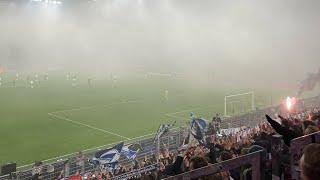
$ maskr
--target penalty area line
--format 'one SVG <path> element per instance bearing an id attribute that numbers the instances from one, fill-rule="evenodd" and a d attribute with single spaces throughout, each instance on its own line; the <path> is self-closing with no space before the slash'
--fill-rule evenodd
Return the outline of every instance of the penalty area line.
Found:
<path id="1" fill-rule="evenodd" d="M 191 112 L 197 110 L 202 110 L 206 109 L 217 108 L 217 105 L 212 105 L 210 106 L 201 107 L 190 109 L 186 109 L 175 112 L 164 114 L 167 115 L 180 114 L 181 113 L 190 111 L 188 112 Z"/>
<path id="2" fill-rule="evenodd" d="M 57 115 L 52 113 L 48 113 L 48 115 L 59 119 L 62 120 L 70 122 L 74 124 L 80 125 L 83 126 L 96 130 L 109 134 L 120 137 L 127 140 L 131 140 L 131 138 L 126 137 L 116 133 L 109 131 L 99 128 L 86 124 L 76 121 L 70 119 L 62 116 Z"/>
<path id="3" fill-rule="evenodd" d="M 112 107 L 114 105 L 124 104 L 133 103 L 140 102 L 137 100 L 126 100 L 118 102 L 105 105 L 100 105 L 92 106 L 82 107 L 71 109 L 63 110 L 52 112 L 50 112 L 51 114 L 66 112 L 76 111 L 90 109 L 99 108 L 97 107 L 107 108 Z"/>
<path id="4" fill-rule="evenodd" d="M 189 112 L 187 111 L 191 112 L 197 110 L 207 110 L 207 112 L 210 112 L 206 109 L 217 108 L 216 104 L 211 106 L 202 107 L 190 109 L 186 109 L 171 113 L 167 113 L 163 115 L 174 118 L 181 119 L 190 120 L 190 118 L 188 118 L 175 115 L 178 114 L 185 112 Z"/>

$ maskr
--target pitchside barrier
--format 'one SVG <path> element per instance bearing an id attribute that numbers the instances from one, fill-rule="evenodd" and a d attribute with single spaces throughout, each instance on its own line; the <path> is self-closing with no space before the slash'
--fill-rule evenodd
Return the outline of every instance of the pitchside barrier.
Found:
<path id="1" fill-rule="evenodd" d="M 2 175 L 4 176 L 0 176 L 0 180 L 10 180 L 10 178 L 11 180 L 10 175 Z"/>
<path id="2" fill-rule="evenodd" d="M 202 177 L 206 177 L 206 179 L 222 179 L 219 173 L 227 174 L 227 177 L 230 172 L 230 171 L 235 170 L 239 172 L 240 178 L 246 180 L 244 179 L 260 180 L 264 178 L 263 175 L 263 171 L 261 163 L 262 161 L 262 157 L 263 151 L 259 151 L 251 153 L 241 156 L 237 157 L 237 158 L 210 165 L 188 172 L 175 176 L 170 177 L 165 180 L 188 180 L 197 179 Z"/>
<path id="3" fill-rule="evenodd" d="M 91 159 L 98 150 L 104 149 L 112 147 L 118 143 L 114 143 L 103 147 L 88 150 L 83 152 L 85 158 L 81 160 L 77 159 L 77 155 L 76 153 L 60 159 L 56 160 L 55 162 L 47 163 L 37 167 L 28 168 L 27 170 L 22 170 L 12 174 L 12 179 L 19 179 L 23 180 L 27 179 L 31 179 L 32 175 L 37 172 L 41 172 L 42 179 L 56 179 L 63 170 L 64 177 L 67 177 L 73 175 L 78 171 L 82 173 L 93 171 L 95 170 L 95 167 L 89 164 L 88 160 Z M 146 136 L 136 139 L 125 141 L 125 144 L 135 143 L 140 144 L 144 151 L 139 152 L 136 158 L 137 161 L 144 159 L 145 157 L 149 159 L 151 157 L 156 154 L 156 143 L 153 142 L 154 138 L 154 133 Z M 183 138 L 180 137 L 184 131 L 183 127 L 177 128 L 167 134 L 160 139 L 160 149 L 165 148 L 172 152 L 176 150 L 182 143 Z M 131 166 L 133 163 L 133 161 L 129 160 L 122 156 L 118 162 L 123 166 Z"/>
<path id="4" fill-rule="evenodd" d="M 114 180 L 118 180 L 129 179 L 133 177 L 141 177 L 141 173 L 142 174 L 150 172 L 157 170 L 157 164 L 153 164 L 142 168 L 133 170 L 133 171 L 121 174 L 112 178 Z"/>

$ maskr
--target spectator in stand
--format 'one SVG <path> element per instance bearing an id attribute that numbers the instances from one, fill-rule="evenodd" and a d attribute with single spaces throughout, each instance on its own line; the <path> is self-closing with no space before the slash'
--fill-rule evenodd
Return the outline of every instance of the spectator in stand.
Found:
<path id="1" fill-rule="evenodd" d="M 79 168 L 81 173 L 84 173 L 85 171 L 85 158 L 84 154 L 80 151 L 79 151 L 76 157 L 76 164 L 78 168 Z"/>
<path id="2" fill-rule="evenodd" d="M 77 171 L 75 175 L 69 177 L 68 180 L 82 180 L 82 176 L 81 176 L 79 171 Z"/>
<path id="3" fill-rule="evenodd" d="M 190 161 L 190 170 L 192 170 L 207 166 L 208 164 L 207 160 L 203 157 L 199 156 L 195 156 L 191 158 Z"/>
<path id="4" fill-rule="evenodd" d="M 303 155 L 300 160 L 301 176 L 302 179 L 305 180 L 314 180 L 319 179 L 320 175 L 320 144 L 309 144 L 304 148 Z"/>
<path id="5" fill-rule="evenodd" d="M 305 130 L 304 133 L 305 135 L 314 133 L 319 131 L 319 128 L 317 126 L 313 125 L 312 126 L 308 126 Z"/>

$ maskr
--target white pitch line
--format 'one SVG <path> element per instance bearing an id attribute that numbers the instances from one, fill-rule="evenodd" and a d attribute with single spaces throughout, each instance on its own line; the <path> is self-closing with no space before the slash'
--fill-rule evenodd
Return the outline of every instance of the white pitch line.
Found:
<path id="1" fill-rule="evenodd" d="M 108 107 L 119 104 L 124 104 L 138 102 L 138 100 L 128 100 L 130 101 L 125 101 L 114 103 L 113 103 L 106 105 L 100 105 L 92 106 L 82 107 L 71 109 L 64 110 L 52 112 L 49 113 L 55 113 L 53 114 L 57 113 L 66 112 L 75 111 L 87 109 L 91 109 L 99 107 Z"/>
<path id="2" fill-rule="evenodd" d="M 90 107 L 86 107 L 74 109 L 58 111 L 49 113 L 47 114 L 57 118 L 68 121 L 88 127 L 90 125 L 85 125 L 81 123 L 74 121 L 64 117 L 57 117 L 58 115 L 51 114 L 54 113 L 69 111 L 80 110 L 87 108 L 88 109 L 96 107 L 99 107 L 97 106 L 92 106 Z M 164 114 L 166 116 L 177 118 L 178 118 L 189 119 L 187 118 L 181 117 L 172 115 L 172 114 L 176 114 L 187 111 L 193 111 L 191 110 L 183 110 L 175 112 Z M 49 159 L 43 161 L 43 162 L 47 162 L 58 159 L 62 159 L 62 158 L 70 156 L 76 154 L 74 153 L 71 153 L 67 154 Z M 110 146 L 114 144 L 115 143 L 111 143 L 111 144 L 94 147 L 89 149 L 83 150 L 83 152 L 91 151 L 97 149 Z M 128 140 L 134 140 L 150 136 L 155 134 L 156 133 L 152 133 L 150 134 L 149 134 L 132 138 L 122 137 L 124 138 L 126 138 Z M 33 163 L 31 164 L 23 165 L 16 168 L 19 169 L 33 165 Z M 104 132 L 107 131 L 99 128 L 98 128 L 97 127 L 97 131 L 99 129 Z M 176 128 L 172 128 L 172 130 L 178 129 L 180 127 L 174 127 Z M 119 104 L 124 103 L 126 102 L 122 102 L 118 103 L 112 103 L 115 104 Z M 128 103 L 133 102 L 138 102 L 136 101 L 127 101 Z M 199 109 L 205 109 L 203 108 L 196 108 L 192 110 Z M 211 106 L 209 106 L 205 108 L 207 109 Z M 105 107 L 112 105 L 110 104 L 111 105 L 106 105 Z M 96 127 L 94 127 L 92 128 L 96 129 Z M 117 134 L 116 136 L 118 136 Z M 123 136 L 119 136 L 121 137 Z"/>
<path id="3" fill-rule="evenodd" d="M 164 114 L 166 115 L 170 115 L 177 114 L 188 111 L 192 111 L 196 110 L 207 109 L 214 107 L 217 107 L 215 106 L 206 106 L 208 107 L 203 107 L 191 109 L 181 110 L 176 112 Z"/>
<path id="4" fill-rule="evenodd" d="M 50 113 L 47 114 L 54 117 L 55 117 L 59 119 L 74 123 L 75 124 L 81 125 L 86 127 L 100 131 L 106 133 L 110 134 L 123 138 L 127 140 L 132 140 L 129 138 L 116 133 L 109 131 L 99 128 L 86 124 L 76 121 L 72 120 L 68 118 L 57 115 Z"/>
<path id="5" fill-rule="evenodd" d="M 188 110 L 183 110 L 171 113 L 164 114 L 167 115 L 170 114 L 168 115 L 176 114 L 188 111 L 191 111 L 195 109 L 186 109 Z"/>

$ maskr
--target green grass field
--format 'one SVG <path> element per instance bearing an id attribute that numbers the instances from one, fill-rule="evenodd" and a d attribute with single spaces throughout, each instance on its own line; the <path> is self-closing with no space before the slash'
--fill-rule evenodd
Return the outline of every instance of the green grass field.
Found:
<path id="1" fill-rule="evenodd" d="M 40 78 L 40 82 L 32 90 L 24 75 L 16 83 L 17 87 L 13 88 L 11 83 L 12 75 L 2 74 L 3 84 L 0 88 L 0 164 L 8 162 L 17 162 L 19 166 L 31 163 L 37 160 L 43 160 L 90 148 L 133 138 L 147 134 L 154 133 L 160 123 L 177 120 L 177 125 L 184 123 L 191 111 L 206 118 L 210 118 L 217 112 L 223 113 L 224 103 L 224 96 L 233 93 L 245 92 L 249 89 L 237 88 L 201 86 L 190 84 L 182 80 L 163 78 L 144 79 L 143 76 L 119 79 L 114 83 L 107 77 L 92 81 L 92 87 L 88 86 L 86 76 L 80 77 L 77 86 L 73 87 L 70 81 L 66 80 L 65 75 L 49 75 L 49 80 L 45 81 Z M 275 100 L 285 94 L 283 91 L 255 90 L 256 96 L 255 100 L 257 104 L 268 104 L 268 98 L 271 94 Z M 169 91 L 168 102 L 164 99 L 165 89 Z"/>

